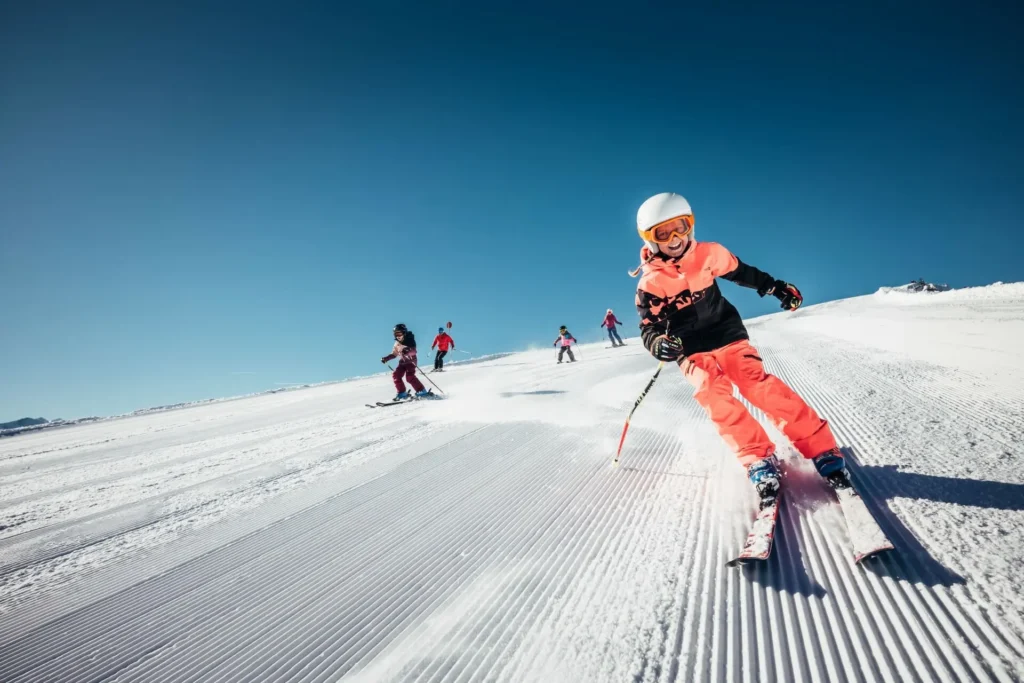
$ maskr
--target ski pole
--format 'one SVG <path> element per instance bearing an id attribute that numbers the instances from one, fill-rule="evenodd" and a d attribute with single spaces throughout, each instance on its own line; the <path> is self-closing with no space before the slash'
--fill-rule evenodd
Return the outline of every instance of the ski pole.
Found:
<path id="1" fill-rule="evenodd" d="M 578 341 L 575 340 L 576 352 L 580 359 L 582 359 L 582 355 L 579 352 L 579 345 Z"/>
<path id="2" fill-rule="evenodd" d="M 626 435 L 630 425 L 630 421 L 634 413 L 647 394 L 653 386 L 664 366 L 664 361 L 660 361 L 656 371 L 644 389 L 636 400 L 632 409 L 627 417 L 622 433 L 616 454 L 613 462 L 613 466 L 617 466 L 621 453 Z"/>
<path id="3" fill-rule="evenodd" d="M 433 380 L 431 380 L 427 374 L 417 364 L 416 367 L 423 376 L 428 381 L 443 394 L 445 393 L 440 388 Z"/>

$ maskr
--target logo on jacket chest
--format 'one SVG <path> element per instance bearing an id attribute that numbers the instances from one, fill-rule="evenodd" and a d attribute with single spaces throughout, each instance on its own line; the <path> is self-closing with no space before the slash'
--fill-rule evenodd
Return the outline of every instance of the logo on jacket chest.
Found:
<path id="1" fill-rule="evenodd" d="M 698 302 L 704 298 L 705 294 L 705 289 L 699 289 L 695 292 L 690 288 L 694 283 L 694 275 L 697 281 L 701 281 L 703 273 L 697 271 L 688 275 L 684 269 L 677 264 L 676 269 L 675 276 L 671 278 L 670 283 L 666 282 L 667 293 L 671 295 L 666 298 L 672 303 L 678 302 L 685 306 Z M 672 294 L 670 290 L 678 288 L 678 293 Z M 711 268 L 708 266 L 703 269 L 710 273 Z"/>
<path id="2" fill-rule="evenodd" d="M 689 289 L 685 289 L 680 292 L 669 299 L 669 303 L 678 309 L 700 302 L 707 295 L 705 290 L 693 292 Z"/>

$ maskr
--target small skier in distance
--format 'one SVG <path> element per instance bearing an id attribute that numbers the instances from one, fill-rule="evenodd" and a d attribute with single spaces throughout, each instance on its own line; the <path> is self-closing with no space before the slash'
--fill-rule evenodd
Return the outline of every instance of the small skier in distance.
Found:
<path id="1" fill-rule="evenodd" d="M 416 376 L 417 364 L 417 358 L 416 341 L 413 333 L 407 329 L 405 324 L 400 323 L 395 326 L 393 331 L 395 343 L 391 354 L 382 357 L 381 362 L 386 364 L 390 360 L 398 358 L 399 362 L 392 375 L 397 392 L 394 401 L 411 398 L 403 382 L 403 376 L 416 392 L 415 397 L 420 398 L 431 395 Z"/>
<path id="2" fill-rule="evenodd" d="M 601 327 L 607 328 L 608 335 L 613 347 L 621 346 L 625 345 L 618 333 L 616 326 L 622 324 L 620 320 L 619 322 L 611 309 L 608 309 Z"/>
<path id="3" fill-rule="evenodd" d="M 646 199 L 637 212 L 637 229 L 644 242 L 640 265 L 631 275 L 641 274 L 636 294 L 643 344 L 657 360 L 677 362 L 686 378 L 695 387 L 695 399 L 704 407 L 722 437 L 739 458 L 764 505 L 773 501 L 780 487 L 780 473 L 773 443 L 759 423 L 733 395 L 733 384 L 750 403 L 762 410 L 834 488 L 849 485 L 844 459 L 827 422 L 779 378 L 765 372 L 760 354 L 750 343 L 738 311 L 722 295 L 714 278 L 721 277 L 780 300 L 783 310 L 797 310 L 804 299 L 796 287 L 744 263 L 718 243 L 696 241 L 693 236 L 694 218 L 688 200 L 675 193 L 662 193 Z"/>
<path id="4" fill-rule="evenodd" d="M 455 350 L 455 343 L 452 337 L 447 333 L 443 327 L 439 327 L 438 332 L 432 344 L 431 349 L 437 348 L 434 363 L 434 372 L 443 372 L 443 360 L 449 350 Z"/>
<path id="5" fill-rule="evenodd" d="M 578 343 L 564 325 L 559 328 L 559 335 L 554 342 L 554 346 L 560 346 L 557 363 L 563 363 L 563 356 L 567 351 L 569 358 L 569 362 L 575 362 L 575 358 L 570 345 L 574 342 Z"/>

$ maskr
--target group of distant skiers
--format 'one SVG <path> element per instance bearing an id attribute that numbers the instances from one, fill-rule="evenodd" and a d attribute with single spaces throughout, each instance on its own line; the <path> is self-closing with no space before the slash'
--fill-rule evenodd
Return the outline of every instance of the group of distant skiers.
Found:
<path id="1" fill-rule="evenodd" d="M 414 333 L 409 330 L 405 324 L 399 323 L 393 329 L 395 342 L 391 353 L 381 359 L 382 364 L 398 358 L 398 363 L 392 374 L 397 393 L 394 400 L 403 400 L 415 396 L 420 398 L 432 395 L 416 376 L 418 365 L 417 347 Z M 436 349 L 433 372 L 444 372 L 444 359 L 450 351 L 455 350 L 455 340 L 440 326 L 431 346 L 431 350 Z M 578 342 L 563 324 L 560 329 L 554 345 L 560 347 L 556 363 L 563 363 L 563 356 L 567 354 L 570 362 L 576 362 L 571 345 Z M 608 309 L 601 327 L 606 327 L 613 347 L 625 346 L 615 327 L 622 324 L 615 316 L 612 309 Z M 414 395 L 406 389 L 405 382 L 409 383 L 415 391 Z"/>
<path id="2" fill-rule="evenodd" d="M 572 350 L 571 345 L 577 341 L 564 325 L 559 328 L 559 333 L 554 342 L 553 346 L 559 347 L 559 351 L 557 359 L 557 363 L 562 363 L 564 354 L 569 356 L 569 362 L 575 362 L 575 357 Z M 616 326 L 622 324 L 615 316 L 612 309 L 608 309 L 605 317 L 601 325 L 602 328 L 607 328 L 608 335 L 614 349 L 625 345 L 618 333 Z"/>
<path id="3" fill-rule="evenodd" d="M 818 472 L 836 486 L 848 481 L 844 460 L 829 426 L 802 398 L 779 378 L 766 372 L 757 349 L 752 346 L 738 311 L 722 295 L 715 280 L 719 277 L 756 290 L 759 296 L 771 295 L 780 300 L 782 310 L 795 311 L 803 302 L 798 288 L 744 263 L 718 243 L 697 241 L 693 236 L 694 216 L 687 199 L 675 193 L 661 193 L 646 200 L 637 213 L 637 231 L 644 244 L 640 254 L 641 264 L 629 274 L 640 277 L 636 294 L 642 341 L 647 350 L 659 361 L 676 363 L 687 381 L 694 387 L 694 396 L 740 461 L 764 502 L 773 500 L 780 487 L 780 472 L 775 456 L 775 447 L 763 428 L 733 393 L 735 386 L 750 403 L 765 413 L 805 458 L 812 459 Z M 430 395 L 416 377 L 416 344 L 413 334 L 401 323 L 394 328 L 395 346 L 382 362 L 400 358 L 393 376 L 399 400 L 409 397 L 402 377 L 412 385 L 417 397 Z M 443 371 L 443 359 L 455 342 L 442 327 L 431 348 L 438 348 L 434 370 Z M 553 345 L 559 347 L 558 364 L 567 353 L 570 363 L 576 360 L 571 347 L 577 340 L 563 325 Z M 606 328 L 613 347 L 625 346 L 616 328 L 622 324 L 609 308 L 600 327 Z"/>

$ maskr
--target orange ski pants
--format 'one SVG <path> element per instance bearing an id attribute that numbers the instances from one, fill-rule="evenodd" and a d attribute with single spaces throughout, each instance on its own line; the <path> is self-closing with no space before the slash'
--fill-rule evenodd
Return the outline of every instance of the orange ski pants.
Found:
<path id="1" fill-rule="evenodd" d="M 690 356 L 680 365 L 685 377 L 695 388 L 694 397 L 705 409 L 723 438 L 745 466 L 774 453 L 775 448 L 764 429 L 733 394 L 733 384 L 752 405 L 764 412 L 805 458 L 811 458 L 836 446 L 834 437 L 827 423 L 788 386 L 781 379 L 765 372 L 762 361 L 756 349 L 745 339 L 715 350 Z"/>

